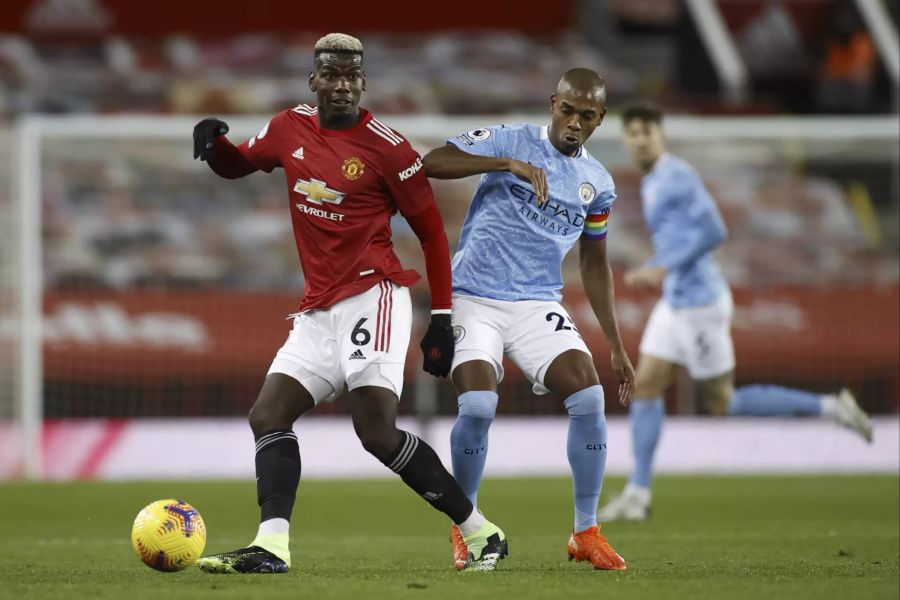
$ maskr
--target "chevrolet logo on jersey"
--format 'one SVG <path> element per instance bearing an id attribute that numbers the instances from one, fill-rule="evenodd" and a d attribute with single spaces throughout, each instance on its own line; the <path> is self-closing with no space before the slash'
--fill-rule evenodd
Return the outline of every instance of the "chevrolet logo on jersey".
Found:
<path id="1" fill-rule="evenodd" d="M 315 179 L 308 180 L 298 179 L 295 184 L 294 191 L 304 195 L 310 202 L 321 205 L 325 202 L 340 204 L 347 194 L 326 187 L 325 182 Z"/>

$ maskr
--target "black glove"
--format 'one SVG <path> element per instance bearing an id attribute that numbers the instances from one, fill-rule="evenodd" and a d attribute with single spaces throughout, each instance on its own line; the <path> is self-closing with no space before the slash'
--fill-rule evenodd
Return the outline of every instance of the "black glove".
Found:
<path id="1" fill-rule="evenodd" d="M 449 373 L 454 354 L 455 343 L 450 314 L 433 314 L 429 327 L 420 344 L 423 354 L 423 370 L 437 377 L 446 377 Z"/>
<path id="2" fill-rule="evenodd" d="M 206 161 L 212 156 L 213 141 L 216 137 L 227 134 L 229 130 L 228 125 L 223 121 L 213 118 L 202 119 L 194 128 L 193 133 L 193 155 L 194 159 L 199 157 L 201 161 Z"/>

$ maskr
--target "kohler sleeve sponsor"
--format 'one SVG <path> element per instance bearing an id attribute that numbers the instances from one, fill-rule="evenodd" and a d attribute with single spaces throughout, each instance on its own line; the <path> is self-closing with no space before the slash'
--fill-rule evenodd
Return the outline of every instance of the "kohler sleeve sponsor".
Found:
<path id="1" fill-rule="evenodd" d="M 423 167 L 423 163 L 421 157 L 418 157 L 412 165 L 397 174 L 400 180 L 400 181 L 404 181 L 414 175 Z"/>

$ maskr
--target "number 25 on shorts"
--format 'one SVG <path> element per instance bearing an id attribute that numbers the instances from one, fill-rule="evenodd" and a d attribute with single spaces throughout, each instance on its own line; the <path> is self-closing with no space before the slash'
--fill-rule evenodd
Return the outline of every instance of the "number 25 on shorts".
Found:
<path id="1" fill-rule="evenodd" d="M 556 312 L 548 312 L 545 318 L 548 322 L 556 321 L 555 331 L 573 331 L 580 337 L 581 337 L 571 318 Z"/>

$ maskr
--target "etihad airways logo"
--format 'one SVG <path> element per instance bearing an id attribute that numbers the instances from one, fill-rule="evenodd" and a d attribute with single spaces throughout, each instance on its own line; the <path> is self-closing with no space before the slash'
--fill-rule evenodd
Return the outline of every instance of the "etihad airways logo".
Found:
<path id="1" fill-rule="evenodd" d="M 510 193 L 521 202 L 518 211 L 522 216 L 551 232 L 566 236 L 571 232 L 580 232 L 584 225 L 584 217 L 579 210 L 572 206 L 572 210 L 564 204 L 550 198 L 542 205 L 538 205 L 535 192 L 517 183 L 509 187 Z"/>

